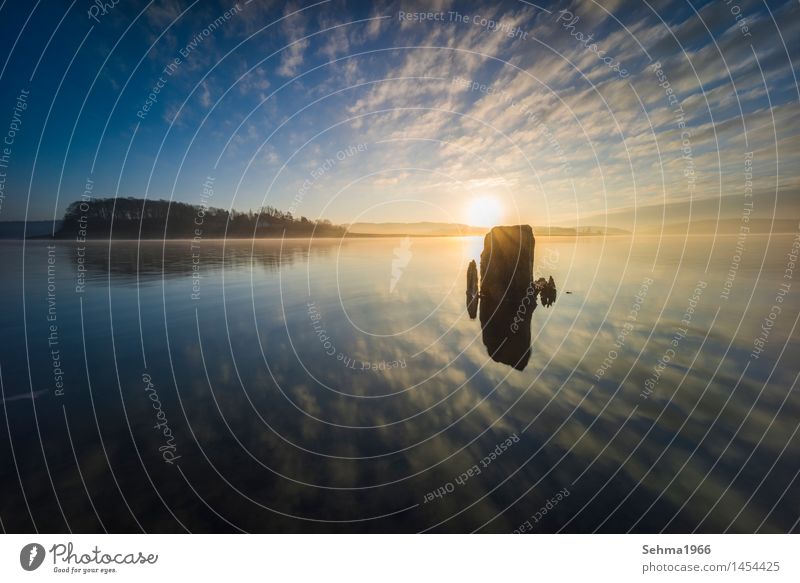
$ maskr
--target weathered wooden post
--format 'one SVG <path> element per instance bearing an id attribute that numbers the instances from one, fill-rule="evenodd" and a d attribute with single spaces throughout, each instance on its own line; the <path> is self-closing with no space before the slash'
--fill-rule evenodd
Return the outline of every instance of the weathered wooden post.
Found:
<path id="1" fill-rule="evenodd" d="M 488 297 L 495 301 L 523 297 L 532 280 L 534 251 L 535 242 L 532 229 L 529 225 L 495 226 L 485 237 L 480 260 L 481 280 L 481 298 Z"/>

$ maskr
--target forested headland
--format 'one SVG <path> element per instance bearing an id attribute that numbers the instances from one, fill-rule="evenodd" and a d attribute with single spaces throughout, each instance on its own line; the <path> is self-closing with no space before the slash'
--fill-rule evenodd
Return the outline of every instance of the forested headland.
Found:
<path id="1" fill-rule="evenodd" d="M 201 237 L 205 238 L 302 237 L 342 237 L 346 231 L 345 227 L 334 225 L 329 220 L 310 220 L 305 217 L 297 217 L 270 206 L 263 207 L 257 212 L 250 211 L 246 212 L 196 205 L 174 201 L 128 198 L 105 198 L 75 201 L 66 209 L 61 228 L 56 233 L 56 238 L 106 239 L 110 237 L 123 239 L 139 239 L 168 238 L 177 239 Z"/>

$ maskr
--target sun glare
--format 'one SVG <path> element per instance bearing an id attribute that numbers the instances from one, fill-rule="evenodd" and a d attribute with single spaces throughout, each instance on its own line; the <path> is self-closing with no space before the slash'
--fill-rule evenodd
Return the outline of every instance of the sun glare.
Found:
<path id="1" fill-rule="evenodd" d="M 503 216 L 503 209 L 501 204 L 497 199 L 490 197 L 473 198 L 469 204 L 467 217 L 470 225 L 474 226 L 491 227 L 499 224 Z"/>

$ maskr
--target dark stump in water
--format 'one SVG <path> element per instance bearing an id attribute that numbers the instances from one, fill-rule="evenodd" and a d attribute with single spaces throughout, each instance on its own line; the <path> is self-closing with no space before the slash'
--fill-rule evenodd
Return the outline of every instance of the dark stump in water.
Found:
<path id="1" fill-rule="evenodd" d="M 543 306 L 550 307 L 555 301 L 557 296 L 557 292 L 554 280 L 551 275 L 547 281 L 543 278 L 539 278 L 535 283 L 535 289 Z"/>
<path id="2" fill-rule="evenodd" d="M 481 297 L 499 301 L 507 299 L 524 297 L 532 280 L 534 249 L 535 242 L 532 229 L 529 225 L 517 225 L 495 227 L 485 236 L 484 247 L 480 259 L 481 283 Z"/>
<path id="3" fill-rule="evenodd" d="M 473 260 L 467 269 L 467 307 L 470 317 L 474 318 L 479 306 L 483 342 L 492 360 L 514 367 L 518 370 L 524 370 L 528 364 L 532 351 L 531 342 L 531 318 L 537 304 L 537 295 L 545 306 L 551 306 L 556 298 L 556 287 L 553 278 L 532 281 L 535 238 L 529 225 L 495 227 L 486 235 L 480 261 L 480 293 L 478 294 L 477 269 Z"/>
<path id="4" fill-rule="evenodd" d="M 527 366 L 531 353 L 531 317 L 536 305 L 536 293 L 532 283 L 534 248 L 535 243 L 532 228 L 528 225 L 494 227 L 485 237 L 480 262 L 481 275 L 480 314 L 483 341 L 492 359 L 511 366 L 521 371 Z"/>
<path id="5" fill-rule="evenodd" d="M 477 314 L 478 302 L 478 278 L 476 262 L 473 259 L 468 266 L 467 275 L 467 280 L 466 303 L 468 312 L 470 319 L 475 319 Z"/>

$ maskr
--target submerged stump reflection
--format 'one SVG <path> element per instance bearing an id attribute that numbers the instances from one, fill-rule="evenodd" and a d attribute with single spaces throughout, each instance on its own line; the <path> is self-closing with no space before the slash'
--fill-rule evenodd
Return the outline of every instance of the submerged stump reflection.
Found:
<path id="1" fill-rule="evenodd" d="M 497 301 L 489 297 L 481 297 L 480 308 L 480 320 L 482 328 L 482 338 L 489 355 L 494 361 L 509 365 L 518 370 L 524 370 L 528 363 L 531 353 L 531 318 L 536 305 L 535 295 L 527 294 L 513 300 L 509 298 Z"/>

